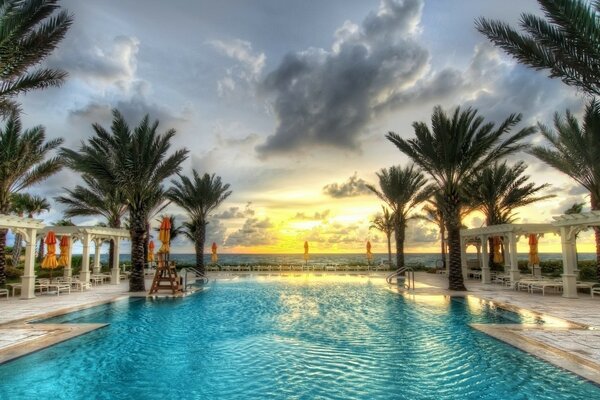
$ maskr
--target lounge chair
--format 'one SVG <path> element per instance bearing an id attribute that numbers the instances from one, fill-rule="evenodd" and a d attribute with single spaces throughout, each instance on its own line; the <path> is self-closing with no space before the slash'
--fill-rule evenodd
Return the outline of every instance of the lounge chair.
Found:
<path id="1" fill-rule="evenodd" d="M 591 290 L 591 296 L 593 299 L 594 295 L 595 294 L 600 294 L 600 287 L 593 287 Z"/>
<path id="2" fill-rule="evenodd" d="M 8 289 L 0 289 L 0 296 L 1 296 L 5 295 L 8 301 L 9 293 Z"/>
<path id="3" fill-rule="evenodd" d="M 545 290 L 549 288 L 553 288 L 557 291 L 559 291 L 563 289 L 563 285 L 561 282 L 557 281 L 539 281 L 532 283 L 530 286 L 530 291 L 533 293 L 534 290 L 541 290 L 543 297 L 545 294 Z"/>

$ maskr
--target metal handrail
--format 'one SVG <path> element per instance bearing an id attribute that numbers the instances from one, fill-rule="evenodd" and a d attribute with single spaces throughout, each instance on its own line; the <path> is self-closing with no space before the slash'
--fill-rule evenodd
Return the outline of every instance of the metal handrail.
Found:
<path id="1" fill-rule="evenodd" d="M 392 284 L 392 281 L 395 277 L 397 281 L 398 277 L 405 273 L 406 273 L 406 278 L 404 281 L 404 286 L 408 289 L 413 289 L 413 291 L 415 287 L 414 278 L 414 271 L 409 267 L 402 267 L 393 272 L 386 277 L 386 281 L 388 284 Z"/>
<path id="2" fill-rule="evenodd" d="M 188 271 L 194 273 L 196 278 L 200 278 L 204 284 L 208 283 L 209 281 L 208 277 L 200 271 L 194 268 L 190 267 L 186 268 L 183 268 L 180 272 L 183 276 L 184 283 L 183 284 L 184 289 L 187 290 L 188 285 L 187 280 Z"/>

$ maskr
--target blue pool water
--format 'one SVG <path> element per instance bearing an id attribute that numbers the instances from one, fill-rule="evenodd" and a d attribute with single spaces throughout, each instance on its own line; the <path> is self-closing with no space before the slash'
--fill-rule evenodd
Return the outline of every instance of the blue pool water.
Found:
<path id="1" fill-rule="evenodd" d="M 65 323 L 106 322 L 109 326 L 0 366 L 0 398 L 14 400 L 40 398 L 51 399 L 504 399 L 600 399 L 599 387 L 495 340 L 470 327 L 468 323 L 498 323 L 533 322 L 523 316 L 489 307 L 474 298 L 451 298 L 439 296 L 403 296 L 392 292 L 381 282 L 349 277 L 340 282 L 304 276 L 297 278 L 272 278 L 211 282 L 207 291 L 182 299 L 153 301 L 143 299 L 125 300 L 52 319 L 44 322 Z"/>

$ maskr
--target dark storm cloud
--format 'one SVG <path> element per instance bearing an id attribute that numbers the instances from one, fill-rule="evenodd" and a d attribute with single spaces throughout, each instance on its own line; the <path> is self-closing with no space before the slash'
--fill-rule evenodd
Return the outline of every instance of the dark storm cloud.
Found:
<path id="1" fill-rule="evenodd" d="M 357 174 L 356 172 L 353 176 L 349 177 L 347 181 L 340 184 L 336 183 L 332 183 L 327 185 L 323 187 L 323 193 L 328 195 L 334 198 L 339 198 L 354 197 L 362 195 L 371 193 L 369 189 L 366 186 L 366 182 L 362 178 L 358 178 Z"/>
<path id="2" fill-rule="evenodd" d="M 312 216 L 310 215 L 305 215 L 307 214 L 303 212 L 299 212 L 291 219 L 300 220 L 312 220 L 310 221 L 319 220 L 324 220 L 328 218 L 330 214 L 330 210 L 325 210 L 322 212 L 315 212 Z"/>
<path id="3" fill-rule="evenodd" d="M 261 220 L 257 218 L 248 218 L 240 229 L 230 234 L 225 241 L 225 246 L 231 247 L 236 246 L 247 247 L 265 245 L 271 245 L 276 243 L 276 239 L 270 229 L 274 226 L 268 218 Z"/>
<path id="4" fill-rule="evenodd" d="M 213 218 L 220 219 L 228 219 L 245 218 L 254 216 L 255 212 L 254 210 L 250 208 L 251 204 L 252 203 L 248 203 L 243 210 L 239 207 L 231 207 L 225 210 L 220 213 L 214 215 Z"/>
<path id="5" fill-rule="evenodd" d="M 278 119 L 277 131 L 266 139 L 265 143 L 257 147 L 260 154 L 283 153 L 314 145 L 321 145 L 356 150 L 358 146 L 358 138 L 374 116 L 375 108 L 382 106 L 395 91 L 405 85 L 412 85 L 425 72 L 429 54 L 416 40 L 413 33 L 420 19 L 422 0 L 406 0 L 400 1 L 384 0 L 378 11 L 367 16 L 360 27 L 347 22 L 336 33 L 336 40 L 331 51 L 314 48 L 286 55 L 278 67 L 266 76 L 262 84 L 262 89 L 274 98 L 274 111 Z"/>

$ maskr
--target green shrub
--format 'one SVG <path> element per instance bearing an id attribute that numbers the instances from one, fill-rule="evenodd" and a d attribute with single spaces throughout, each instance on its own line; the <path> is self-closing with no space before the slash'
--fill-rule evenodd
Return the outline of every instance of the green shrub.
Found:
<path id="1" fill-rule="evenodd" d="M 21 269 L 9 266 L 6 266 L 5 269 L 6 278 L 9 280 L 18 280 L 23 274 L 23 270 Z"/>

